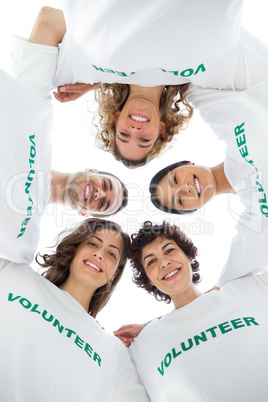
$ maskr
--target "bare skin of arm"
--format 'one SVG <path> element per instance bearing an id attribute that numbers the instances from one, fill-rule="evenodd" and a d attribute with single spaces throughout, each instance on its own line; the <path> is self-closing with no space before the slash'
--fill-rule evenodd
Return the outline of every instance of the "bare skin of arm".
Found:
<path id="1" fill-rule="evenodd" d="M 40 11 L 34 24 L 32 31 L 30 35 L 29 42 L 32 43 L 56 47 L 61 43 L 64 36 L 66 32 L 66 27 L 64 15 L 62 10 L 50 7 L 44 6 Z M 66 85 L 68 86 L 58 87 L 57 92 L 54 92 L 54 95 L 57 100 L 62 103 L 71 101 L 77 99 L 82 96 L 86 93 L 93 89 L 93 85 L 80 83 L 82 84 Z"/>
<path id="2" fill-rule="evenodd" d="M 33 43 L 50 46 L 57 47 L 60 42 L 61 42 L 66 31 L 66 26 L 63 11 L 61 10 L 45 6 L 41 9 L 38 15 L 32 30 L 29 40 L 30 43 Z"/>

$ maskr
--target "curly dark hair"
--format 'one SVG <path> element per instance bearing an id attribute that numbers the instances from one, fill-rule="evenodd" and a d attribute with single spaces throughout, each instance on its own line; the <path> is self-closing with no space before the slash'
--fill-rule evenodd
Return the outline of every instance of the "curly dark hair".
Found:
<path id="1" fill-rule="evenodd" d="M 108 302 L 117 284 L 122 276 L 127 259 L 126 252 L 130 243 L 130 239 L 128 234 L 124 233 L 119 225 L 114 222 L 102 219 L 90 218 L 85 220 L 74 230 L 70 233 L 66 235 L 66 231 L 64 231 L 59 235 L 57 240 L 58 242 L 55 253 L 42 255 L 38 253 L 35 259 L 39 265 L 45 268 L 48 268 L 42 275 L 59 288 L 68 278 L 70 270 L 70 265 L 76 253 L 78 246 L 92 235 L 92 234 L 104 229 L 114 230 L 122 237 L 124 244 L 124 248 L 117 269 L 117 274 L 113 281 L 108 280 L 106 284 L 96 290 L 91 300 L 89 307 L 89 313 L 95 318 L 97 314 Z M 39 258 L 42 258 L 42 262 L 39 262 Z"/>
<path id="2" fill-rule="evenodd" d="M 130 263 L 133 269 L 133 282 L 139 287 L 144 288 L 147 292 L 151 294 L 159 301 L 164 301 L 167 303 L 171 303 L 171 297 L 161 291 L 153 285 L 151 283 L 147 276 L 141 260 L 142 250 L 145 246 L 153 242 L 156 238 L 161 237 L 173 240 L 181 249 L 185 254 L 185 255 L 191 259 L 191 265 L 193 273 L 193 283 L 197 283 L 201 280 L 199 272 L 199 264 L 196 258 L 198 251 L 191 240 L 182 232 L 178 226 L 172 225 L 165 221 L 161 224 L 154 224 L 150 221 L 145 221 L 138 232 L 131 235 L 131 244 L 127 252 L 128 258 L 130 259 Z"/>

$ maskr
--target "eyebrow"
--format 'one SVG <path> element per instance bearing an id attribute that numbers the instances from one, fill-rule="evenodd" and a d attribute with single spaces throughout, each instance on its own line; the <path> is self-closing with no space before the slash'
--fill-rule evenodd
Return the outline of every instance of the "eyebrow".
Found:
<path id="1" fill-rule="evenodd" d="M 138 147 L 143 148 L 148 148 L 152 146 L 152 144 L 150 144 L 146 146 L 142 145 L 138 145 Z"/>
<path id="2" fill-rule="evenodd" d="M 113 189 L 112 181 L 108 178 L 109 185 L 110 187 L 110 191 L 114 190 Z"/>
<path id="3" fill-rule="evenodd" d="M 170 245 L 173 245 L 173 243 L 166 243 L 165 245 L 161 247 L 161 250 L 165 250 L 166 247 Z M 148 258 L 155 255 L 152 253 L 150 254 L 149 254 L 145 257 L 143 261 L 145 262 L 146 258 Z"/>
<path id="4" fill-rule="evenodd" d="M 170 186 L 171 188 L 173 185 L 171 179 L 172 173 L 171 171 L 168 176 L 168 183 Z"/>
<path id="5" fill-rule="evenodd" d="M 122 139 L 117 135 L 117 137 L 121 142 L 125 143 L 129 143 L 130 142 Z"/>
<path id="6" fill-rule="evenodd" d="M 95 238 L 103 244 L 103 240 L 94 235 L 90 236 L 90 239 L 92 237 Z M 119 254 L 121 254 L 119 248 L 111 244 L 109 244 L 108 247 L 110 247 L 114 248 L 118 250 Z"/>
<path id="7" fill-rule="evenodd" d="M 102 211 L 104 212 L 108 210 L 110 206 L 110 201 L 108 201 L 104 210 Z"/>

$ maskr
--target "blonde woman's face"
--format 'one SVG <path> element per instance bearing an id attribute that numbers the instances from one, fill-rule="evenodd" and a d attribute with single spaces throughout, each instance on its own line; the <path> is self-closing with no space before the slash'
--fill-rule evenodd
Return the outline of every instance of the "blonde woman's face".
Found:
<path id="1" fill-rule="evenodd" d="M 116 128 L 116 145 L 122 157 L 129 160 L 139 160 L 144 158 L 151 151 L 160 134 L 165 135 L 165 123 L 161 122 L 159 108 L 154 103 L 147 99 L 139 98 L 132 99 L 128 99 L 121 112 L 116 112 L 114 119 Z"/>

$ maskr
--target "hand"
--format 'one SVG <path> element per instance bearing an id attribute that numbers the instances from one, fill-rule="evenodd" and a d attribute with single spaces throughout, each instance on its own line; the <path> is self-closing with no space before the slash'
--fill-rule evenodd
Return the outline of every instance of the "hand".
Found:
<path id="1" fill-rule="evenodd" d="M 212 288 L 205 292 L 206 293 L 208 293 L 214 290 L 220 291 L 219 290 L 221 289 L 219 287 L 215 286 L 212 287 Z"/>
<path id="2" fill-rule="evenodd" d="M 124 344 L 127 348 L 128 348 L 134 339 L 136 337 L 137 337 L 142 330 L 148 324 L 146 323 L 144 324 L 133 324 L 125 325 L 118 329 L 119 330 L 114 331 L 114 335 L 118 337 Z"/>
<path id="3" fill-rule="evenodd" d="M 81 83 L 83 84 L 75 84 L 71 85 L 61 86 L 57 88 L 57 92 L 53 92 L 54 96 L 59 102 L 63 103 L 76 100 L 94 88 L 94 85 L 89 84 L 85 84 Z"/>

